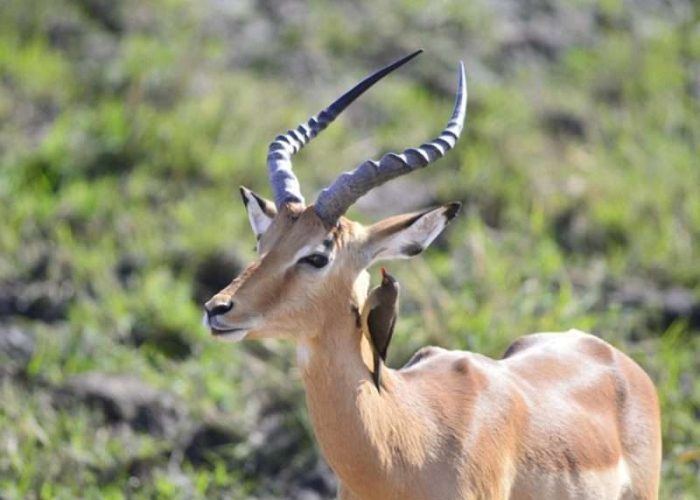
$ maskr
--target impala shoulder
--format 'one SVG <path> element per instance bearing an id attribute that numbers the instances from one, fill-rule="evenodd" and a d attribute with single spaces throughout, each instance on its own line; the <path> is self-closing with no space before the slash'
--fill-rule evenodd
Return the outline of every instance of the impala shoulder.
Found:
<path id="1" fill-rule="evenodd" d="M 575 352 L 587 357 L 592 360 L 603 365 L 612 365 L 616 362 L 615 357 L 616 349 L 606 341 L 599 337 L 576 329 L 573 329 L 559 335 L 562 341 L 562 348 L 570 349 L 570 351 Z"/>
<path id="2" fill-rule="evenodd" d="M 549 352 L 553 354 L 558 352 L 563 354 L 580 353 L 596 360 L 607 364 L 612 363 L 614 358 L 615 348 L 599 337 L 574 329 L 564 332 L 554 332 L 536 333 L 517 338 L 504 352 L 502 359 L 512 358 L 520 354 L 526 354 L 537 351 L 542 352 Z"/>
<path id="3" fill-rule="evenodd" d="M 612 364 L 616 362 L 615 355 L 616 349 L 608 343 L 602 339 L 590 334 L 581 334 L 579 341 L 579 349 L 584 353 L 599 362 L 608 365 Z"/>

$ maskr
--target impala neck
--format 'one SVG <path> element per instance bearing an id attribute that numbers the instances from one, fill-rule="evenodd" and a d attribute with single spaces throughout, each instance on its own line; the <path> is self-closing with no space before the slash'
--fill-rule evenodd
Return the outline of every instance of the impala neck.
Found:
<path id="1" fill-rule="evenodd" d="M 299 346 L 299 361 L 306 391 L 306 397 L 314 430 L 325 457 L 343 482 L 354 491 L 359 491 L 376 477 L 379 482 L 384 481 L 400 468 L 421 466 L 427 460 L 435 432 L 415 395 L 409 394 L 407 386 L 395 371 L 384 368 L 382 372 L 383 386 L 381 392 L 374 386 L 370 370 L 372 353 L 369 341 L 363 334 L 360 327 L 356 307 L 362 307 L 353 300 L 327 309 L 328 316 L 323 323 L 323 331 Z"/>

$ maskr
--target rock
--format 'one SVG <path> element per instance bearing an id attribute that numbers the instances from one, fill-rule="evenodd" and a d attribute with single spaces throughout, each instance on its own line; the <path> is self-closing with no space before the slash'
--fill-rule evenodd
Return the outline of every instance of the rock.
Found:
<path id="1" fill-rule="evenodd" d="M 322 500 L 336 498 L 337 488 L 337 481 L 333 472 L 323 460 L 319 459 L 313 469 L 307 472 L 302 473 L 297 482 L 290 490 L 290 497 L 299 500 Z"/>
<path id="2" fill-rule="evenodd" d="M 255 419 L 256 425 L 250 430 L 240 429 L 222 415 L 210 417 L 196 427 L 184 443 L 183 454 L 193 465 L 208 467 L 214 462 L 223 460 L 229 469 L 242 472 L 245 477 L 260 483 L 258 489 L 252 493 L 254 498 L 282 498 L 312 500 L 335 498 L 337 486 L 334 474 L 316 453 L 314 446 L 301 423 L 294 418 L 293 408 L 287 403 L 278 401 L 275 405 L 264 407 Z"/>
<path id="3" fill-rule="evenodd" d="M 650 322 L 660 329 L 664 330 L 677 320 L 687 321 L 690 330 L 700 330 L 700 301 L 691 290 L 680 287 L 673 287 L 666 289 L 660 289 L 656 284 L 640 280 L 630 280 L 614 288 L 610 293 L 608 300 L 631 309 L 643 309 L 649 317 Z"/>
<path id="4" fill-rule="evenodd" d="M 122 286 L 128 289 L 136 285 L 136 279 L 144 266 L 144 259 L 137 255 L 127 253 L 127 254 L 121 256 L 115 268 L 115 273 Z"/>
<path id="5" fill-rule="evenodd" d="M 498 0 L 489 5 L 495 10 L 498 21 L 494 30 L 499 47 L 496 59 L 500 66 L 506 69 L 510 68 L 514 62 L 521 62 L 530 64 L 539 60 L 550 63 L 555 61 L 571 47 L 584 46 L 595 42 L 595 10 L 589 6 L 551 2 L 547 0 Z"/>
<path id="6" fill-rule="evenodd" d="M 78 401 L 100 409 L 109 422 L 125 422 L 137 431 L 146 432 L 158 437 L 175 437 L 186 424 L 187 418 L 181 403 L 169 393 L 155 389 L 136 377 L 128 375 L 111 375 L 98 372 L 89 372 L 72 377 L 56 395 L 58 405 Z"/>
<path id="7" fill-rule="evenodd" d="M 75 295 L 73 287 L 68 283 L 35 282 L 27 284 L 15 283 L 0 284 L 0 317 L 7 316 L 21 316 L 46 322 L 52 322 L 65 319 L 68 308 Z"/>
<path id="8" fill-rule="evenodd" d="M 256 429 L 249 435 L 249 442 L 252 452 L 245 465 L 253 475 L 258 476 L 278 477 L 290 464 L 290 457 L 297 456 L 302 453 L 305 446 L 303 433 L 303 429 L 289 424 L 287 414 L 281 412 L 269 414 L 263 417 Z"/>
<path id="9" fill-rule="evenodd" d="M 184 360 L 193 354 L 193 348 L 183 331 L 170 328 L 163 326 L 149 324 L 147 319 L 138 322 L 131 330 L 127 341 L 133 345 L 138 347 L 145 346 L 171 359 L 178 360 Z"/>
<path id="10" fill-rule="evenodd" d="M 115 34 L 121 33 L 124 28 L 123 21 L 123 17 L 120 4 L 106 0 L 81 0 L 76 2 L 83 10 L 85 14 L 108 31 Z"/>
<path id="11" fill-rule="evenodd" d="M 611 225 L 606 226 L 597 221 L 588 213 L 588 209 L 582 205 L 574 205 L 565 209 L 554 217 L 552 225 L 555 241 L 564 252 L 585 255 L 592 255 L 606 252 L 613 248 L 627 246 L 628 238 L 623 228 Z"/>
<path id="12" fill-rule="evenodd" d="M 667 327 L 677 320 L 686 320 L 690 329 L 696 330 L 700 330 L 700 300 L 695 296 L 691 290 L 679 287 L 674 287 L 662 292 L 661 296 L 662 310 L 662 324 Z"/>
<path id="13" fill-rule="evenodd" d="M 535 30 L 522 29 L 521 31 L 502 41 L 499 58 L 511 62 L 518 57 L 530 57 L 533 55 L 540 56 L 549 62 L 553 62 L 559 54 L 561 42 L 550 35 L 535 31 Z"/>
<path id="14" fill-rule="evenodd" d="M 202 304 L 227 285 L 239 274 L 242 269 L 243 265 L 241 261 L 236 255 L 230 253 L 216 252 L 205 256 L 200 262 L 196 264 L 194 289 L 193 298 L 198 304 Z"/>
<path id="15" fill-rule="evenodd" d="M 4 325 L 0 324 L 0 376 L 7 375 L 14 375 L 23 372 L 31 359 L 34 351 L 35 343 L 33 336 L 25 330 L 17 325 L 12 324 L 8 325 Z"/>
<path id="16" fill-rule="evenodd" d="M 216 456 L 227 455 L 231 446 L 244 441 L 244 438 L 239 431 L 219 420 L 209 420 L 197 426 L 185 444 L 184 449 L 184 455 L 194 466 L 206 466 L 211 464 L 211 457 Z M 232 464 L 234 467 L 238 464 Z M 233 459 L 233 455 L 229 458 Z"/>
<path id="17" fill-rule="evenodd" d="M 277 405 L 261 410 L 262 416 L 257 427 L 250 435 L 248 442 L 251 452 L 243 467 L 253 477 L 263 477 L 274 478 L 266 488 L 267 492 L 280 497 L 304 500 L 334 498 L 337 489 L 335 477 L 323 460 L 317 455 L 313 442 L 300 422 L 294 418 L 292 407 L 285 404 Z"/>
<path id="18" fill-rule="evenodd" d="M 552 135 L 563 138 L 569 137 L 582 140 L 586 138 L 586 126 L 584 121 L 578 116 L 569 112 L 561 110 L 545 112 L 541 119 L 545 129 Z"/>

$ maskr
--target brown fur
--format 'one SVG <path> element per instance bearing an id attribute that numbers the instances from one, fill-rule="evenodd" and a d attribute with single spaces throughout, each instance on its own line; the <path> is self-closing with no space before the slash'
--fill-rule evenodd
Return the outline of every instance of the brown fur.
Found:
<path id="1" fill-rule="evenodd" d="M 298 344 L 300 364 L 311 420 L 322 451 L 341 481 L 340 498 L 419 499 L 657 498 L 660 450 L 658 402 L 652 382 L 633 361 L 598 338 L 579 332 L 531 335 L 515 341 L 500 361 L 472 353 L 432 348 L 420 350 L 402 370 L 383 369 L 383 391 L 378 392 L 371 379 L 371 349 L 356 319 L 368 292 L 364 269 L 374 255 L 385 250 L 385 242 L 421 217 L 414 214 L 394 217 L 368 228 L 343 218 L 335 228 L 326 228 L 309 207 L 284 207 L 260 240 L 260 258 L 218 295 L 236 304 L 219 319 L 225 326 L 252 325 L 247 338 L 291 336 Z M 331 235 L 335 260 L 323 272 L 300 268 L 291 260 L 307 247 L 320 244 Z"/>

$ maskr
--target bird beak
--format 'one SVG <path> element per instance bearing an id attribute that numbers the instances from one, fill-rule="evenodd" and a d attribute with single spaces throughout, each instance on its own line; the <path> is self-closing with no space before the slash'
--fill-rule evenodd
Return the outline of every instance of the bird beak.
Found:
<path id="1" fill-rule="evenodd" d="M 387 285 L 391 283 L 395 283 L 396 282 L 394 278 L 389 274 L 388 273 L 384 267 L 381 267 L 380 270 L 381 270 L 382 278 L 382 285 L 386 286 Z"/>

